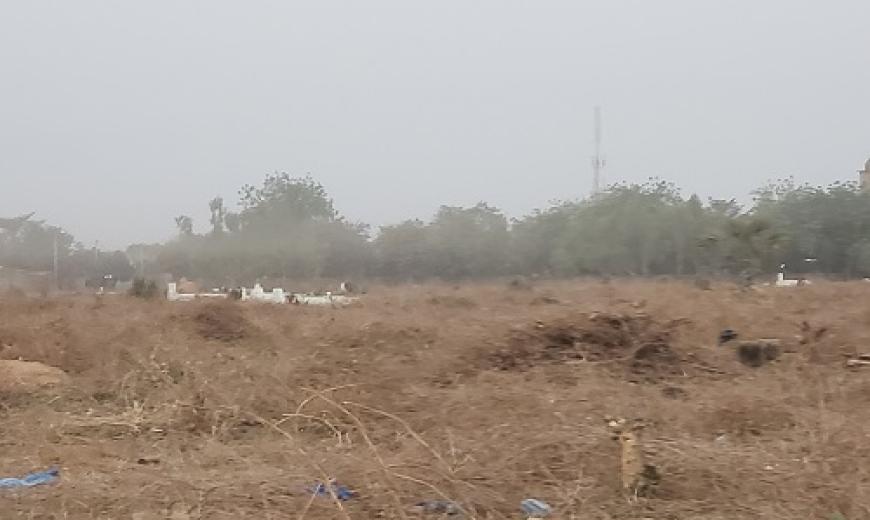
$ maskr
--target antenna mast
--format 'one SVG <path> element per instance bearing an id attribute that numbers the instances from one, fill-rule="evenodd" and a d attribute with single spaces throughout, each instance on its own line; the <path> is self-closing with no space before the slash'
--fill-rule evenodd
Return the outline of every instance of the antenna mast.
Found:
<path id="1" fill-rule="evenodd" d="M 598 194 L 601 188 L 601 172 L 605 166 L 605 161 L 601 155 L 602 126 L 601 109 L 600 105 L 594 108 L 594 121 L 595 143 L 595 154 L 592 159 L 593 175 L 593 185 L 592 189 L 593 195 Z"/>

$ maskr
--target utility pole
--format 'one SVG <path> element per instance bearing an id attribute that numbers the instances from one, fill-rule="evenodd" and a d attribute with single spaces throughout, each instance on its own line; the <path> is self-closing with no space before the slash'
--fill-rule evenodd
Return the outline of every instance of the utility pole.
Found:
<path id="1" fill-rule="evenodd" d="M 593 173 L 592 194 L 596 195 L 600 192 L 601 186 L 601 173 L 606 163 L 601 154 L 602 128 L 601 106 L 596 106 L 594 110 L 594 124 L 595 146 L 595 154 L 592 160 Z"/>

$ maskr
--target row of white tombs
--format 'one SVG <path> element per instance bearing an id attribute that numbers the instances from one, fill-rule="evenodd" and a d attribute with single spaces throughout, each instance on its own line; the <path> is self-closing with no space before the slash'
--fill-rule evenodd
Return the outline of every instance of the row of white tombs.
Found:
<path id="1" fill-rule="evenodd" d="M 179 293 L 177 283 L 168 283 L 167 288 L 167 299 L 174 302 L 183 301 L 190 301 L 200 299 L 233 299 L 245 301 L 280 304 L 314 305 L 329 306 L 343 306 L 357 302 L 360 298 L 349 295 L 349 284 L 342 284 L 342 293 L 297 293 L 287 292 L 280 288 L 276 288 L 266 292 L 258 282 L 251 290 L 245 287 L 229 290 L 216 290 L 204 293 Z"/>

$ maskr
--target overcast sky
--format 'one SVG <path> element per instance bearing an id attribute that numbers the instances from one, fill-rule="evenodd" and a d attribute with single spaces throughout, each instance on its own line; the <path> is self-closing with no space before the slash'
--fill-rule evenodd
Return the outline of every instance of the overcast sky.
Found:
<path id="1" fill-rule="evenodd" d="M 343 215 L 377 225 L 431 215 L 440 204 L 468 205 L 484 199 L 516 217 L 551 200 L 581 197 L 591 189 L 592 107 L 603 106 L 607 181 L 639 181 L 657 175 L 703 196 L 742 197 L 767 179 L 790 175 L 813 184 L 850 179 L 870 155 L 870 1 L 864 0 L 564 0 L 184 1 L 7 0 L 0 3 L 0 217 L 36 210 L 40 217 L 67 228 L 84 242 L 112 246 L 167 239 L 174 233 L 173 217 L 186 212 L 205 228 L 208 200 L 219 194 L 234 205 L 238 188 L 276 170 L 311 175 L 326 185 Z"/>

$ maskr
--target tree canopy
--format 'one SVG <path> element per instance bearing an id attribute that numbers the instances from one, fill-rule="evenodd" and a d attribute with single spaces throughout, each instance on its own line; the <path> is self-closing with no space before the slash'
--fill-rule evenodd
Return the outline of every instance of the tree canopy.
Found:
<path id="1" fill-rule="evenodd" d="M 705 201 L 694 195 L 685 197 L 675 185 L 655 178 L 643 183 L 614 185 L 592 198 L 560 202 L 510 222 L 499 209 L 483 202 L 469 207 L 443 206 L 428 221 L 413 219 L 381 227 L 372 239 L 366 225 L 349 223 L 339 215 L 324 186 L 309 177 L 293 177 L 283 173 L 268 175 L 260 187 L 244 186 L 240 191 L 239 212 L 226 211 L 219 197 L 210 202 L 212 232 L 195 236 L 187 219 L 178 224 L 180 236 L 165 247 L 161 258 L 164 269 L 187 276 L 221 277 L 236 280 L 260 277 L 371 276 L 396 280 L 420 280 L 430 278 L 456 280 L 519 274 L 540 274 L 554 276 L 607 275 L 627 276 L 716 274 L 752 277 L 773 271 L 783 262 L 796 271 L 809 269 L 842 276 L 870 276 L 870 197 L 851 182 L 822 187 L 796 185 L 791 178 L 770 183 L 754 192 L 754 203 L 745 209 L 733 200 L 710 199 Z M 810 267 L 805 259 L 818 259 Z"/>
<path id="2" fill-rule="evenodd" d="M 825 187 L 796 184 L 791 178 L 765 184 L 753 193 L 753 204 L 744 208 L 735 201 L 684 196 L 675 185 L 654 178 L 642 183 L 613 185 L 594 197 L 559 202 L 510 221 L 501 210 L 484 202 L 467 207 L 442 205 L 429 220 L 415 219 L 381 227 L 373 234 L 365 224 L 348 221 L 338 212 L 325 187 L 310 176 L 294 177 L 284 172 L 267 175 L 259 186 L 245 185 L 239 190 L 236 210 L 218 196 L 207 201 L 210 216 L 206 232 L 196 232 L 193 219 L 185 214 L 174 219 L 178 235 L 168 243 L 130 246 L 125 254 L 88 251 L 59 229 L 29 219 L 6 219 L 6 230 L 0 230 L 0 265 L 51 269 L 53 241 L 57 234 L 61 257 L 70 274 L 112 270 L 118 278 L 131 276 L 134 269 L 148 275 L 164 273 L 226 284 L 250 283 L 259 279 L 373 277 L 396 281 L 433 279 L 458 280 L 521 274 L 560 276 L 604 275 L 627 276 L 718 274 L 751 277 L 775 271 L 782 262 L 793 271 L 811 270 L 841 277 L 870 276 L 870 196 L 854 183 L 836 183 Z"/>

